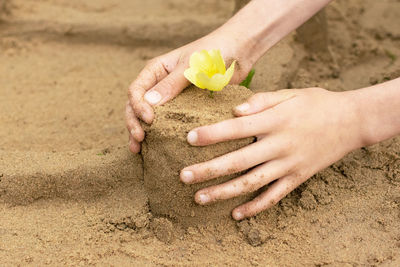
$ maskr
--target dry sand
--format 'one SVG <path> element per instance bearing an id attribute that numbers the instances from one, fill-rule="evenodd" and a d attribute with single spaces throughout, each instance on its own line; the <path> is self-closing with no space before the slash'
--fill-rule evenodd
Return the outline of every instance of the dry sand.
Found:
<path id="1" fill-rule="evenodd" d="M 150 212 L 147 195 L 143 182 L 142 157 L 129 154 L 126 147 L 127 140 L 122 113 L 128 87 L 148 59 L 202 36 L 226 20 L 234 10 L 234 2 L 213 0 L 201 1 L 138 1 L 104 0 L 84 3 L 77 0 L 14 0 L 7 3 L 7 12 L 3 12 L 5 0 L 0 2 L 0 91 L 0 265 L 119 265 L 186 265 L 361 266 L 400 266 L 400 137 L 375 146 L 358 150 L 316 175 L 273 208 L 251 219 L 236 223 L 230 220 L 182 230 L 163 217 L 157 217 Z M 399 76 L 400 62 L 400 1 L 342 0 L 333 3 L 327 9 L 329 48 L 324 55 L 305 49 L 294 34 L 289 36 L 258 62 L 256 76 L 252 86 L 253 91 L 269 91 L 283 88 L 319 86 L 336 91 L 355 89 Z"/>

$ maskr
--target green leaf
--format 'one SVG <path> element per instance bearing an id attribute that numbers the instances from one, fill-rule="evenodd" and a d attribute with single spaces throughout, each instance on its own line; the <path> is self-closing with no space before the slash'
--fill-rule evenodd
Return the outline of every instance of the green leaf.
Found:
<path id="1" fill-rule="evenodd" d="M 251 69 L 251 70 L 248 74 L 248 75 L 245 80 L 243 80 L 240 84 L 240 85 L 245 87 L 248 88 L 249 88 L 250 84 L 255 73 L 255 69 Z"/>

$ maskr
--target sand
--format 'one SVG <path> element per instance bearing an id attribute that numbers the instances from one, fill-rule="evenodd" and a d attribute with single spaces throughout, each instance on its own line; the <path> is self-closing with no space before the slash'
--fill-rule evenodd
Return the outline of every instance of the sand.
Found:
<path id="1" fill-rule="evenodd" d="M 144 184 L 142 157 L 128 153 L 123 113 L 127 87 L 149 59 L 204 35 L 225 21 L 234 12 L 234 1 L 199 1 L 137 1 L 105 0 L 87 3 L 75 0 L 7 0 L 7 13 L 0 9 L 0 156 L 0 265 L 102 265 L 175 266 L 179 265 L 330 266 L 400 266 L 400 138 L 395 138 L 378 145 L 357 150 L 339 162 L 317 174 L 274 207 L 254 218 L 237 223 L 229 219 L 183 229 L 170 220 L 151 213 L 148 192 Z M 328 46 L 327 52 L 315 53 L 304 45 L 304 41 L 295 34 L 289 36 L 265 55 L 256 65 L 256 75 L 251 87 L 253 91 L 270 91 L 282 88 L 319 86 L 336 91 L 349 90 L 377 83 L 399 76 L 400 2 L 392 0 L 340 0 L 331 4 L 326 10 Z"/>
<path id="2" fill-rule="evenodd" d="M 191 147 L 186 140 L 188 132 L 197 127 L 212 124 L 227 119 L 233 118 L 232 108 L 246 101 L 253 94 L 249 89 L 239 86 L 227 86 L 223 91 L 216 92 L 212 99 L 207 90 L 201 90 L 194 86 L 190 86 L 181 95 L 168 103 L 155 109 L 155 119 L 151 126 L 144 125 L 146 136 L 142 150 L 144 183 L 149 199 L 149 203 L 152 214 L 156 216 L 163 216 L 168 218 L 185 228 L 189 226 L 204 225 L 208 223 L 225 221 L 230 219 L 233 208 L 251 199 L 251 194 L 224 201 L 220 201 L 211 205 L 201 206 L 194 202 L 194 195 L 199 189 L 224 182 L 237 177 L 241 173 L 222 177 L 205 183 L 193 185 L 185 185 L 180 181 L 179 174 L 182 169 L 194 164 L 207 161 L 238 149 L 254 142 L 253 137 L 216 144 L 204 147 Z"/>

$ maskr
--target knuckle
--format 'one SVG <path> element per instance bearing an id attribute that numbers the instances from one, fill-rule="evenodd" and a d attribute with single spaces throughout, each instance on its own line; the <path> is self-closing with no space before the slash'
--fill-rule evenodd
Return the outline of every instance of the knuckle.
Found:
<path id="1" fill-rule="evenodd" d="M 134 93 L 134 87 L 133 89 L 132 85 L 128 88 L 128 92 L 127 92 L 129 100 L 130 99 L 132 99 L 134 94 L 133 91 Z"/>
<path id="2" fill-rule="evenodd" d="M 280 146 L 281 152 L 284 154 L 288 154 L 294 150 L 296 146 L 295 145 L 294 141 L 292 139 L 288 139 L 284 141 L 283 141 L 281 145 Z"/>
<path id="3" fill-rule="evenodd" d="M 131 85 L 128 90 L 128 97 L 133 104 L 136 100 L 137 101 L 143 97 L 142 93 L 137 89 L 139 88 L 132 86 L 134 85 Z"/>
<path id="4" fill-rule="evenodd" d="M 247 117 L 241 117 L 228 121 L 228 125 L 226 126 L 230 127 L 227 129 L 230 129 L 231 133 L 238 133 L 242 131 L 249 126 L 249 122 L 251 125 L 251 121 L 249 121 Z"/>
<path id="5" fill-rule="evenodd" d="M 254 215 L 258 213 L 258 211 L 256 207 L 256 202 L 253 202 L 256 200 L 254 200 L 250 202 L 249 203 L 244 205 L 241 209 L 243 213 L 246 217 L 249 217 Z"/>
<path id="6" fill-rule="evenodd" d="M 241 117 L 237 118 L 228 120 L 212 125 L 209 131 L 219 139 L 223 140 L 224 139 L 231 139 L 239 135 L 242 131 L 248 127 L 251 122 L 245 117 Z"/>
<path id="7" fill-rule="evenodd" d="M 285 167 L 283 169 L 284 172 L 282 174 L 286 176 L 289 175 L 291 175 L 297 172 L 300 168 L 300 164 L 299 160 L 293 159 L 286 159 L 283 163 Z"/>
<path id="8" fill-rule="evenodd" d="M 131 131 L 135 126 L 134 120 L 130 119 L 132 118 L 127 118 L 126 121 L 126 126 L 129 131 Z"/>
<path id="9" fill-rule="evenodd" d="M 131 120 L 132 115 L 130 111 L 128 110 L 130 109 L 126 109 L 125 114 L 125 118 L 127 123 L 129 123 L 132 119 Z"/>
<path id="10" fill-rule="evenodd" d="M 158 63 L 159 60 L 158 57 L 154 57 L 156 58 L 152 58 L 146 61 L 145 68 L 151 68 Z"/>
<path id="11" fill-rule="evenodd" d="M 203 193 L 206 193 L 209 197 L 211 202 L 217 201 L 223 199 L 224 191 L 222 187 L 212 187 L 208 189 Z"/>
<path id="12" fill-rule="evenodd" d="M 173 91 L 174 87 L 175 89 L 174 83 L 175 85 L 174 79 L 168 76 L 160 82 L 158 87 L 164 92 L 168 94 Z"/>
<path id="13" fill-rule="evenodd" d="M 307 179 L 308 177 L 307 172 L 302 170 L 298 170 L 291 175 L 293 179 L 292 180 L 292 184 L 294 188 L 296 186 L 294 185 L 298 182 L 296 181 L 303 181 Z"/>
<path id="14" fill-rule="evenodd" d="M 253 192 L 257 190 L 263 186 L 264 185 L 263 178 L 261 176 L 259 177 L 256 175 L 254 175 L 257 180 L 253 180 L 247 179 L 246 180 L 242 182 L 243 187 L 247 187 L 247 191 L 249 192 Z"/>
<path id="15" fill-rule="evenodd" d="M 252 208 L 251 209 L 252 205 L 251 203 L 248 203 L 246 204 L 241 207 L 241 211 L 246 215 L 247 215 L 251 214 Z"/>
<path id="16" fill-rule="evenodd" d="M 197 183 L 198 182 L 202 182 L 211 178 L 214 177 L 218 176 L 218 168 L 214 168 L 217 166 L 214 166 L 213 162 L 205 162 L 207 163 L 199 164 L 197 167 L 197 171 L 199 175 L 196 175 L 193 181 L 193 182 Z"/>
<path id="17" fill-rule="evenodd" d="M 140 117 L 140 114 L 144 113 L 146 110 L 146 109 L 143 104 L 138 103 L 134 103 L 132 106 L 133 112 L 135 117 Z"/>
<path id="18" fill-rule="evenodd" d="M 233 173 L 242 170 L 243 166 L 246 166 L 247 158 L 244 154 L 245 153 L 233 153 L 235 154 L 231 154 L 228 158 L 227 156 L 226 159 L 231 166 L 230 171 Z"/>
<path id="19" fill-rule="evenodd" d="M 127 125 L 134 125 L 135 119 L 135 115 L 130 111 L 132 110 L 126 109 L 125 116 L 125 120 Z"/>
<path id="20" fill-rule="evenodd" d="M 263 208 L 265 209 L 269 207 L 274 206 L 278 203 L 280 199 L 277 197 L 271 197 L 267 202 L 265 207 Z"/>

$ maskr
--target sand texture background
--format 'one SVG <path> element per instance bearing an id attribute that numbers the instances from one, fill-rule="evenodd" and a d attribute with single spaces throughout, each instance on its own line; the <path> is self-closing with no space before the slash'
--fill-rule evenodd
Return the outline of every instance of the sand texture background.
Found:
<path id="1" fill-rule="evenodd" d="M 143 162 L 140 155 L 131 155 L 127 150 L 127 139 L 123 115 L 127 87 L 149 59 L 205 35 L 228 19 L 236 8 L 231 0 L 165 0 L 132 1 L 112 0 L 84 1 L 72 0 L 0 0 L 0 265 L 107 265 L 122 266 L 126 265 L 175 266 L 183 265 L 326 266 L 400 266 L 400 138 L 395 138 L 378 145 L 358 150 L 316 175 L 271 209 L 251 219 L 237 223 L 227 219 L 216 223 L 182 229 L 166 217 L 152 214 L 143 179 Z M 268 52 L 256 65 L 256 75 L 252 84 L 252 91 L 270 91 L 279 89 L 318 86 L 337 91 L 349 90 L 370 85 L 400 76 L 400 2 L 395 0 L 337 0 L 325 9 L 328 29 L 325 33 L 329 47 L 316 52 L 298 35 L 292 34 Z"/>

